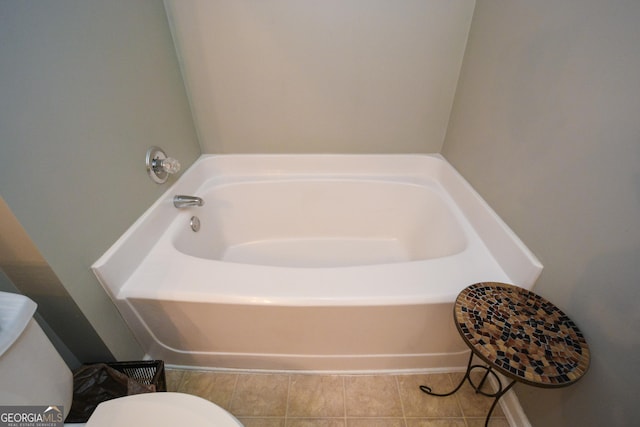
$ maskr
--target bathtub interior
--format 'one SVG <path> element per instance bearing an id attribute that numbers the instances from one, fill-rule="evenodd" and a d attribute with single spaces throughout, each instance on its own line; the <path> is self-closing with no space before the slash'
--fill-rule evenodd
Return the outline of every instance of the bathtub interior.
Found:
<path id="1" fill-rule="evenodd" d="M 467 238 L 459 219 L 440 191 L 432 186 L 407 183 L 377 181 L 370 179 L 303 179 L 302 178 L 260 179 L 215 185 L 197 193 L 205 200 L 205 206 L 189 212 L 198 216 L 201 226 L 199 232 L 193 232 L 180 217 L 174 232 L 173 243 L 178 251 L 188 255 L 206 259 L 247 264 L 287 267 L 334 267 L 394 263 L 431 259 L 453 255 L 463 250 L 467 244 Z"/>

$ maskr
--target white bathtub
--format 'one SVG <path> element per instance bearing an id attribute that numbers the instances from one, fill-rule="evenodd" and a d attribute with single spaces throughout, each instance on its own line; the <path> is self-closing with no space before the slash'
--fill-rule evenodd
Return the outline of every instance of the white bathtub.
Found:
<path id="1" fill-rule="evenodd" d="M 201 157 L 92 267 L 149 356 L 174 365 L 255 369 L 324 370 L 443 369 L 465 365 L 467 351 L 453 324 L 452 308 L 455 297 L 466 286 L 481 281 L 509 282 L 531 289 L 543 266 L 465 181 L 440 155 L 210 155 Z M 175 194 L 197 195 L 205 199 L 205 206 L 177 210 L 171 202 Z M 193 233 L 189 224 L 193 215 L 200 217 L 201 230 Z"/>

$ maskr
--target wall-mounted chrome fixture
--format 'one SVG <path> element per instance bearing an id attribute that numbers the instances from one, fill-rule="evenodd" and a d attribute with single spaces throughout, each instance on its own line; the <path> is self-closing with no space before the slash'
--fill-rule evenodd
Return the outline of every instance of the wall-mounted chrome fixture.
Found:
<path id="1" fill-rule="evenodd" d="M 184 195 L 175 195 L 173 199 L 173 203 L 176 208 L 199 207 L 204 205 L 204 200 L 200 197 Z"/>
<path id="2" fill-rule="evenodd" d="M 180 163 L 175 159 L 167 156 L 165 152 L 159 147 L 151 146 L 146 153 L 146 165 L 148 174 L 154 182 L 161 184 L 167 181 L 169 174 L 174 174 L 180 171 Z"/>

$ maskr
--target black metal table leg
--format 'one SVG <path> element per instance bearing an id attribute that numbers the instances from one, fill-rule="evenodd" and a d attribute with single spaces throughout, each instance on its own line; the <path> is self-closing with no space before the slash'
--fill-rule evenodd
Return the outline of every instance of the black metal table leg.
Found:
<path id="1" fill-rule="evenodd" d="M 471 369 L 471 365 L 473 358 L 473 353 L 471 353 L 467 366 L 465 375 L 459 384 L 450 392 L 443 394 L 434 393 L 430 387 L 423 385 L 419 386 L 420 390 L 427 394 L 434 396 L 440 397 L 444 397 L 452 395 L 460 389 L 464 383 L 464 382 L 469 376 Z"/>
<path id="2" fill-rule="evenodd" d="M 429 386 L 423 385 L 419 386 L 420 390 L 425 393 L 433 396 L 442 397 L 450 396 L 459 390 L 467 379 L 475 392 L 485 396 L 494 398 L 492 405 L 488 412 L 485 422 L 485 427 L 487 427 L 491 416 L 496 405 L 500 398 L 515 384 L 515 380 L 511 381 L 504 389 L 500 379 L 493 370 L 489 367 L 481 365 L 472 365 L 474 354 L 471 352 L 464 377 L 462 379 L 458 385 L 450 392 L 442 394 L 433 392 Z M 498 390 L 494 393 L 488 393 L 481 390 L 487 378 L 491 373 L 497 381 L 498 385 Z M 474 384 L 471 378 L 471 372 L 475 369 L 484 369 L 485 373 L 481 381 L 478 385 Z"/>

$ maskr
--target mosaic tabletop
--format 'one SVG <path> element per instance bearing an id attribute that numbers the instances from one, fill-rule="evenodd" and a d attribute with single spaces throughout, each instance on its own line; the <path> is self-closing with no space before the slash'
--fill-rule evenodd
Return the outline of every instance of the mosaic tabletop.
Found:
<path id="1" fill-rule="evenodd" d="M 536 386 L 547 387 L 561 387 L 571 384 L 581 378 L 588 369 L 590 357 L 589 348 L 581 332 L 571 319 L 553 304 L 532 292 L 516 286 L 501 283 L 487 282 L 472 285 L 464 289 L 457 297 L 454 308 L 456 326 L 463 337 L 477 355 L 497 370 L 510 378 Z"/>

